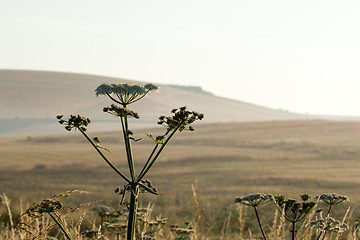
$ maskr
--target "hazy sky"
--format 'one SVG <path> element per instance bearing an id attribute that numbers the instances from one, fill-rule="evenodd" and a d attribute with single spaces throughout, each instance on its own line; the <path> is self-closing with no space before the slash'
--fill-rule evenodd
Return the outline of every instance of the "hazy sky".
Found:
<path id="1" fill-rule="evenodd" d="M 123 0 L 104 1 L 94 0 L 0 0 L 0 68 L 19 69 L 49 70 L 96 74 L 162 83 L 202 86 L 206 90 L 222 96 L 274 108 L 280 108 L 300 113 L 350 115 L 360 115 L 360 1 L 318 0 L 212 0 Z"/>

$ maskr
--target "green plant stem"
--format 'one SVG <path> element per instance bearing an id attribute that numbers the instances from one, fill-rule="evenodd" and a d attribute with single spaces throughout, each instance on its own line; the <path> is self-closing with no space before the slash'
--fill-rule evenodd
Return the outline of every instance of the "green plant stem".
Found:
<path id="1" fill-rule="evenodd" d="M 159 145 L 159 143 L 157 142 L 152 151 L 149 157 L 143 167 L 139 175 L 140 176 L 141 176 L 147 167 L 156 151 Z M 169 132 L 169 131 L 168 129 L 164 136 L 166 136 Z M 140 178 L 137 178 L 137 181 L 139 181 L 138 179 Z"/>
<path id="2" fill-rule="evenodd" d="M 130 173 L 132 181 L 133 183 L 135 180 L 135 173 L 133 161 L 132 156 L 131 147 L 130 142 L 128 136 L 128 124 L 127 117 L 121 117 L 121 121 L 123 133 L 125 146 L 128 163 Z"/>
<path id="3" fill-rule="evenodd" d="M 331 203 L 330 205 L 327 213 L 327 217 L 328 217 L 332 209 L 333 205 Z"/>
<path id="4" fill-rule="evenodd" d="M 103 159 L 111 168 L 127 182 L 130 183 L 131 181 L 116 168 L 105 156 L 99 149 L 96 145 L 84 131 L 80 128 L 77 129 L 85 136 L 85 137 L 91 144 Z"/>
<path id="5" fill-rule="evenodd" d="M 254 206 L 254 208 L 257 219 L 261 232 L 263 236 L 264 240 L 268 240 L 267 239 L 263 230 L 260 220 L 256 206 Z"/>
<path id="6" fill-rule="evenodd" d="M 72 240 L 71 236 L 70 235 L 66 230 L 64 227 L 56 217 L 50 212 L 47 213 L 50 215 L 50 216 L 60 228 L 64 235 L 68 240 Z"/>
<path id="7" fill-rule="evenodd" d="M 137 204 L 138 192 L 138 187 L 136 184 L 132 184 L 131 187 L 131 194 L 130 201 L 129 214 L 127 232 L 127 240 L 134 240 L 135 235 L 135 231 L 136 213 Z"/>
<path id="8" fill-rule="evenodd" d="M 141 181 L 141 180 L 146 174 L 150 169 L 157 159 L 169 141 L 174 135 L 183 123 L 183 122 L 179 124 L 171 133 L 162 145 L 161 147 L 146 168 L 144 166 L 144 172 L 143 170 L 141 175 L 140 173 L 136 181 L 137 182 Z"/>

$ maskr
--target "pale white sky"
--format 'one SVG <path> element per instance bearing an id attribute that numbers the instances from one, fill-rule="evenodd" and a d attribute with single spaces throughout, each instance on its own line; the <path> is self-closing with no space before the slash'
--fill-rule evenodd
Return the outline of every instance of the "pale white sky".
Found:
<path id="1" fill-rule="evenodd" d="M 0 68 L 11 69 L 49 70 L 96 74 L 162 83 L 188 85 L 198 85 L 217 95 L 274 108 L 279 108 L 301 113 L 345 115 L 360 115 L 360 26 L 360 1 L 356 0 L 270 0 L 109 0 L 105 1 L 93 0 L 0 0 Z"/>

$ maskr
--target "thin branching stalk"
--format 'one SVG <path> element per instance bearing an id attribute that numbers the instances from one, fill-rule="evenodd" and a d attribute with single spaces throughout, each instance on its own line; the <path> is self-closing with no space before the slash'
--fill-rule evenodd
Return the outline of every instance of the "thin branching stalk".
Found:
<path id="1" fill-rule="evenodd" d="M 157 149 L 159 145 L 159 143 L 156 143 L 156 144 L 153 149 L 151 153 L 144 166 L 139 175 L 140 176 L 144 173 L 145 169 L 147 169 L 148 166 L 151 160 Z M 138 182 L 139 177 L 137 180 Z"/>
<path id="2" fill-rule="evenodd" d="M 126 153 L 127 157 L 130 174 L 133 183 L 135 180 L 135 173 L 133 160 L 132 156 L 131 145 L 129 139 L 128 128 L 128 124 L 127 117 L 121 117 L 121 121 L 123 133 L 124 140 Z"/>
<path id="3" fill-rule="evenodd" d="M 55 222 L 59 227 L 64 235 L 68 240 L 72 240 L 72 239 L 70 235 L 59 220 L 58 218 L 57 220 L 57 216 L 54 216 L 53 213 L 49 212 L 48 213 L 50 216 Z"/>
<path id="4" fill-rule="evenodd" d="M 151 161 L 146 168 L 143 168 L 142 174 L 139 175 L 136 181 L 139 182 L 145 176 L 157 159 L 167 144 L 177 131 L 180 128 L 181 124 L 179 124 L 171 133 L 167 138 L 158 151 L 154 157 Z"/>
<path id="5" fill-rule="evenodd" d="M 264 240 L 267 240 L 266 236 L 262 227 L 260 219 L 258 213 L 256 206 L 254 206 L 254 208 L 257 219 L 261 232 L 263 236 Z"/>
<path id="6" fill-rule="evenodd" d="M 80 128 L 77 129 L 85 136 L 85 137 L 91 144 L 103 159 L 115 172 L 119 175 L 128 183 L 132 182 L 116 168 L 106 157 L 101 151 L 98 147 L 84 131 Z"/>
<path id="7" fill-rule="evenodd" d="M 327 217 L 331 216 L 330 215 L 331 209 L 332 211 L 333 204 L 329 204 L 329 208 L 327 213 Z"/>

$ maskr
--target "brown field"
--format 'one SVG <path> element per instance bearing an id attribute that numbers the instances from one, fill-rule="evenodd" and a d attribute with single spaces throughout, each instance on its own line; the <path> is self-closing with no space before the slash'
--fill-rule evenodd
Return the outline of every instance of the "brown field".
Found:
<path id="1" fill-rule="evenodd" d="M 350 206 L 355 210 L 351 213 L 355 219 L 360 213 L 357 208 L 360 202 L 360 143 L 360 122 L 317 121 L 280 121 L 249 123 L 210 124 L 195 126 L 195 132 L 184 132 L 177 134 L 150 172 L 148 177 L 162 194 L 159 198 L 147 194 L 142 197 L 144 206 L 149 200 L 155 204 L 155 213 L 169 218 L 169 222 L 181 222 L 193 216 L 195 208 L 191 186 L 197 182 L 201 208 L 210 227 L 217 224 L 221 227 L 226 215 L 234 206 L 233 201 L 235 197 L 254 192 L 261 192 L 279 194 L 297 198 L 300 193 L 308 193 L 313 196 L 327 192 L 334 192 L 350 197 L 350 202 L 345 204 L 344 208 Z M 77 198 L 78 202 L 99 200 L 103 204 L 118 206 L 120 196 L 112 192 L 116 187 L 124 184 L 97 154 L 79 133 L 69 133 L 65 135 L 32 137 L 0 138 L 0 193 L 6 193 L 15 206 L 20 196 L 24 202 L 32 203 L 52 194 L 72 189 L 79 189 L 89 191 L 88 195 Z M 122 143 L 121 134 L 117 132 L 98 133 L 103 145 L 111 150 L 109 157 L 115 165 L 127 173 Z M 142 141 L 133 144 L 135 159 L 138 170 L 152 149 L 152 142 L 145 136 L 144 132 L 155 134 L 163 129 L 135 130 L 135 137 L 141 137 Z M 345 214 L 342 209 L 338 215 Z M 220 214 L 211 215 L 216 212 Z"/>

